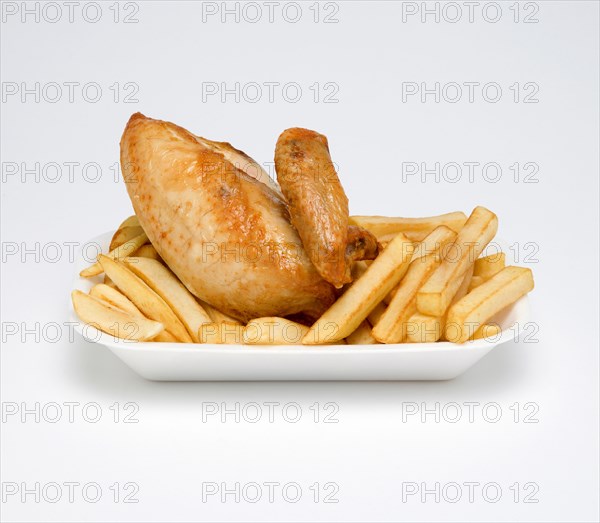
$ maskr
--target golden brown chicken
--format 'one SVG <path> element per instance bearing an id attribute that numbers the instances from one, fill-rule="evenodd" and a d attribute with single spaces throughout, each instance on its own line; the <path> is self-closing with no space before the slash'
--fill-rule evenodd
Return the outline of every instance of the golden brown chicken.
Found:
<path id="1" fill-rule="evenodd" d="M 378 249 L 377 240 L 372 234 L 361 228 L 349 225 L 348 200 L 338 177 L 330 156 L 327 138 L 317 132 L 300 128 L 290 128 L 281 134 L 276 144 L 275 163 L 278 181 L 288 204 L 292 222 L 299 234 L 311 260 L 322 277 L 338 288 L 352 281 L 351 272 L 353 260 L 375 259 Z"/>
<path id="2" fill-rule="evenodd" d="M 121 162 L 128 192 L 141 225 L 162 258 L 194 295 L 226 313 L 245 321 L 257 317 L 302 314 L 315 318 L 330 306 L 336 297 L 334 287 L 322 278 L 309 258 L 297 232 L 291 224 L 288 209 L 277 188 L 256 162 L 227 144 L 205 140 L 171 123 L 148 118 L 138 113 L 131 116 L 121 140 Z"/>

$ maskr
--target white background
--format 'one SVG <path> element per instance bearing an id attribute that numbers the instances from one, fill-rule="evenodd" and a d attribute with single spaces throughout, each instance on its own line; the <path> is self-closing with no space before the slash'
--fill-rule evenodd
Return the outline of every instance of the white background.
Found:
<path id="1" fill-rule="evenodd" d="M 97 482 L 104 491 L 98 503 L 87 502 L 76 488 L 73 504 L 64 497 L 55 503 L 8 495 L 1 509 L 5 521 L 598 521 L 598 3 L 546 1 L 519 7 L 520 21 L 515 23 L 513 2 L 501 2 L 501 20 L 490 24 L 477 6 L 470 24 L 465 4 L 461 21 L 449 23 L 455 12 L 405 18 L 400 2 L 345 2 L 319 7 L 320 21 L 316 23 L 313 2 L 301 3 L 301 21 L 289 23 L 276 5 L 272 24 L 265 5 L 262 20 L 250 24 L 257 10 L 221 18 L 220 12 L 203 20 L 200 2 L 137 2 L 136 23 L 115 23 L 112 2 L 102 2 L 101 20 L 87 23 L 78 2 L 70 24 L 67 5 L 58 23 L 11 14 L 1 24 L 2 112 L 2 316 L 1 389 L 3 410 L 64 402 L 97 402 L 103 410 L 99 423 L 86 422 L 77 406 L 73 424 L 63 418 L 56 423 L 9 415 L 2 423 L 2 482 L 33 488 L 34 483 Z M 122 181 L 115 183 L 110 166 L 118 160 L 118 141 L 129 115 L 139 110 L 150 116 L 170 120 L 212 139 L 227 140 L 262 162 L 272 162 L 276 138 L 285 127 L 304 126 L 326 133 L 354 214 L 421 216 L 486 205 L 500 215 L 500 233 L 535 272 L 536 288 L 531 297 L 538 332 L 528 341 L 501 346 L 458 380 L 432 383 L 152 383 L 139 378 L 104 348 L 70 336 L 66 326 L 57 336 L 51 325 L 66 321 L 73 268 L 67 246 L 114 228 L 131 210 Z M 300 502 L 289 503 L 276 488 L 274 502 L 251 503 L 213 496 L 202 503 L 202 483 L 298 482 L 304 488 Z M 503 178 L 491 184 L 478 172 L 471 183 L 464 172 L 460 181 L 402 178 L 402 162 L 499 162 Z M 303 408 L 300 422 L 288 423 L 277 409 L 274 423 L 202 417 L 205 402 L 245 405 L 249 402 L 296 402 Z M 501 100 L 490 104 L 476 88 L 473 104 L 464 98 L 455 103 L 411 96 L 403 103 L 403 83 L 496 82 L 503 88 Z M 300 101 L 291 104 L 277 89 L 270 104 L 265 86 L 261 101 L 213 96 L 202 102 L 203 83 L 296 82 L 303 88 Z M 472 504 L 463 485 L 463 498 L 455 503 L 417 495 L 402 500 L 402 492 L 411 481 L 433 489 L 435 483 L 496 482 L 503 490 L 499 502 L 487 502 L 477 486 Z M 103 94 L 97 103 L 86 102 L 76 86 L 72 104 L 65 86 L 62 99 L 50 104 L 55 90 L 21 99 L 21 89 L 38 83 L 42 88 L 53 82 L 100 83 Z M 13 165 L 79 162 L 71 182 L 65 166 L 59 181 L 36 180 L 36 173 L 8 175 Z M 464 413 L 459 423 L 404 415 L 415 402 L 419 408 L 458 402 Z M 116 482 L 139 484 L 138 504 L 115 503 L 109 487 Z M 537 183 L 516 182 L 508 167 L 516 162 L 538 164 Z M 336 482 L 338 503 L 314 503 L 310 485 Z M 113 403 L 137 403 L 136 425 L 113 421 Z M 338 423 L 314 422 L 310 405 L 336 403 Z M 515 102 L 511 84 L 536 83 L 538 103 Z M 314 102 L 314 82 L 337 84 L 336 103 Z M 114 82 L 138 84 L 137 103 L 114 100 Z M 103 171 L 97 184 L 85 181 L 80 165 L 96 161 Z M 486 422 L 480 407 L 496 402 L 503 415 L 497 423 Z M 536 503 L 523 503 L 528 481 L 537 484 Z M 465 401 L 477 403 L 473 423 L 468 422 Z M 52 244 L 60 244 L 60 260 L 53 262 Z M 537 23 L 522 23 L 534 9 Z M 120 5 L 120 19 L 134 8 Z M 510 486 L 520 483 L 518 503 Z M 338 23 L 322 23 L 326 14 Z"/>

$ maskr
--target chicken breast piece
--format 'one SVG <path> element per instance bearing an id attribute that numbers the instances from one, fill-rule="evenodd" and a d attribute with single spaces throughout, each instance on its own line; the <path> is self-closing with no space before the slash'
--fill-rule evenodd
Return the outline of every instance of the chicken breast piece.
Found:
<path id="1" fill-rule="evenodd" d="M 336 294 L 333 286 L 321 278 L 304 249 L 299 235 L 292 226 L 286 204 L 276 190 L 237 167 L 228 159 L 222 143 L 206 141 L 172 123 L 151 119 L 137 112 L 130 119 L 121 138 L 121 162 L 128 193 L 141 225 L 159 254 L 171 269 L 194 295 L 220 310 L 243 321 L 258 317 L 300 315 L 316 318 L 333 303 Z"/>
<path id="2" fill-rule="evenodd" d="M 278 185 L 259 164 L 245 153 L 235 148 L 229 143 L 212 141 L 196 135 L 196 138 L 201 144 L 214 151 L 222 154 L 224 158 L 238 169 L 250 176 L 264 183 L 274 190 L 278 195 L 283 196 Z"/>
<path id="3" fill-rule="evenodd" d="M 352 280 L 351 268 L 353 260 L 374 259 L 378 251 L 377 239 L 370 233 L 359 227 L 349 227 L 348 199 L 341 184 L 330 156 L 327 138 L 317 132 L 300 128 L 292 128 L 284 131 L 278 138 L 275 153 L 275 164 L 278 181 L 289 208 L 292 222 L 299 234 L 311 260 L 323 278 L 338 288 Z"/>

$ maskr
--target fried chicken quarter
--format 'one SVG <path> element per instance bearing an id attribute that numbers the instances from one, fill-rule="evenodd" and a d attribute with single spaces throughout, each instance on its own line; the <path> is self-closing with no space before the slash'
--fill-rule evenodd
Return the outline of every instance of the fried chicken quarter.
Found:
<path id="1" fill-rule="evenodd" d="M 151 119 L 137 112 L 129 119 L 121 140 L 121 164 L 129 196 L 141 225 L 161 257 L 194 295 L 215 307 L 243 321 L 265 316 L 286 316 L 299 314 L 314 318 L 322 314 L 335 300 L 335 288 L 323 279 L 309 258 L 298 233 L 291 223 L 286 203 L 274 187 L 259 180 L 264 173 L 254 161 L 229 145 L 203 139 L 172 123 Z"/>

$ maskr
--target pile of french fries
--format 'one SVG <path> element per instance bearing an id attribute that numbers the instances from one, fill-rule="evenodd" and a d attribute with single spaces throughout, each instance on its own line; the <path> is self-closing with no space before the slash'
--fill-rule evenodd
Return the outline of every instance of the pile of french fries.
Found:
<path id="1" fill-rule="evenodd" d="M 343 289 L 337 301 L 310 327 L 279 317 L 256 318 L 245 325 L 193 296 L 166 265 L 150 242 L 135 216 L 126 219 L 114 233 L 107 255 L 101 254 L 96 263 L 79 273 L 86 278 L 104 276 L 104 283 L 96 283 L 87 294 L 78 290 L 72 292 L 73 307 L 82 321 L 118 338 L 136 341 L 260 345 L 379 344 L 418 343 L 444 341 L 462 343 L 473 339 L 496 337 L 500 332 L 499 326 L 491 321 L 496 314 L 519 299 L 534 288 L 531 269 L 505 265 L 505 254 L 500 252 L 485 256 L 481 255 L 495 236 L 498 226 L 497 216 L 484 207 L 476 207 L 469 217 L 460 211 L 427 218 L 391 218 L 375 216 L 352 216 L 350 222 L 372 232 L 384 248 L 375 260 L 355 262 L 352 271 L 355 280 Z"/>

